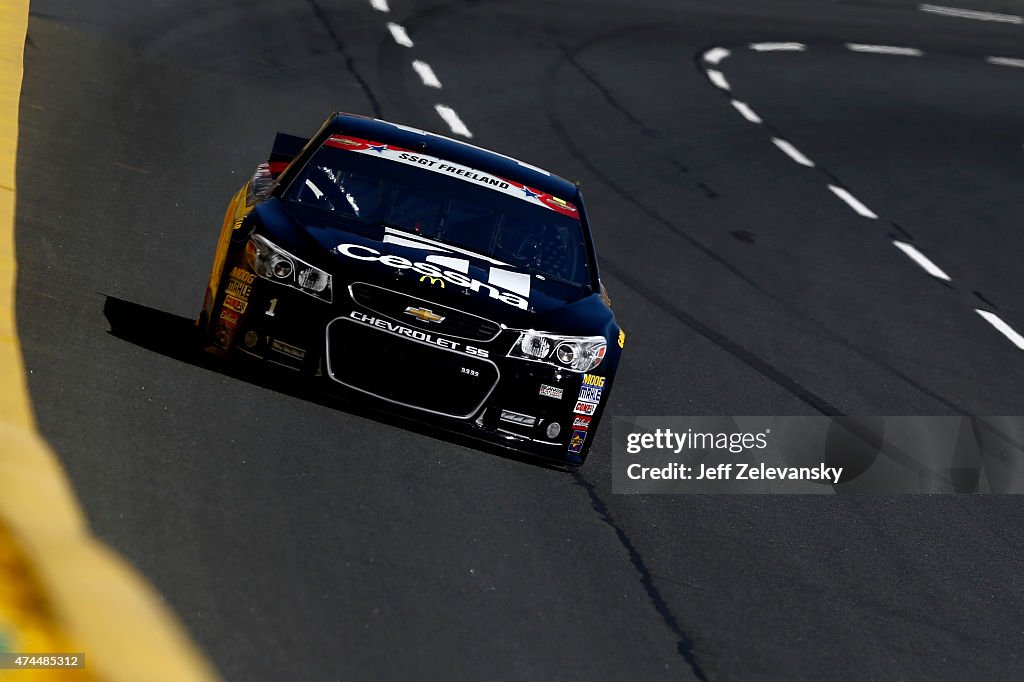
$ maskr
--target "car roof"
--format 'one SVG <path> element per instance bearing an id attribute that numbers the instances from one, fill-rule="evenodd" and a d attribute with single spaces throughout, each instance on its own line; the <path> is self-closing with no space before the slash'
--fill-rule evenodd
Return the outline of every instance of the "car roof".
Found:
<path id="1" fill-rule="evenodd" d="M 578 201 L 577 196 L 578 190 L 575 184 L 545 170 L 505 155 L 440 135 L 403 125 L 353 114 L 335 113 L 327 124 L 328 134 L 343 133 L 405 148 L 458 163 L 539 189 L 554 196 Z"/>

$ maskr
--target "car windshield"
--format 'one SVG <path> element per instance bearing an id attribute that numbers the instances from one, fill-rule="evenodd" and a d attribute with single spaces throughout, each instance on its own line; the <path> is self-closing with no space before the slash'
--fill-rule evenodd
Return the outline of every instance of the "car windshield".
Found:
<path id="1" fill-rule="evenodd" d="M 335 136 L 319 149 L 288 189 L 285 200 L 334 214 L 341 219 L 353 219 L 405 231 L 457 246 L 522 270 L 582 287 L 590 282 L 583 230 L 572 203 L 508 181 L 430 156 Z M 350 148 L 339 148 L 342 139 Z"/>

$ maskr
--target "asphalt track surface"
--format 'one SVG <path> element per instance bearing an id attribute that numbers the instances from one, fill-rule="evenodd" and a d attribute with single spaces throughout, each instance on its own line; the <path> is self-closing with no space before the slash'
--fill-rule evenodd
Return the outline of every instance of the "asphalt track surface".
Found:
<path id="1" fill-rule="evenodd" d="M 361 0 L 198 1 L 34 0 L 28 37 L 18 173 L 18 318 L 32 395 L 43 433 L 58 451 L 96 532 L 148 576 L 228 680 L 427 679 L 1022 679 L 1024 506 L 1013 497 L 683 497 L 611 495 L 607 423 L 585 468 L 575 476 L 494 455 L 362 411 L 321 404 L 291 390 L 191 362 L 181 348 L 200 301 L 225 203 L 265 154 L 276 130 L 308 135 L 335 108 L 447 132 L 433 105 L 450 105 L 480 143 L 582 181 L 607 282 L 628 339 L 610 414 L 1021 414 L 1024 353 L 973 311 L 980 306 L 1024 331 L 1021 217 L 1024 213 L 1024 69 L 985 63 L 985 56 L 1024 57 L 1024 26 L 927 15 L 905 1 L 590 0 L 528 3 L 393 1 L 387 15 Z M 704 52 L 718 45 L 733 51 L 717 68 L 766 125 L 748 123 L 705 74 Z M 952 278 L 942 283 L 894 248 L 893 239 L 911 243 Z M 827 189 L 835 178 L 880 217 L 865 220 Z M 916 47 L 921 57 L 850 52 L 847 42 Z M 754 52 L 744 46 L 754 41 L 800 41 L 804 52 Z M 771 143 L 782 136 L 816 165 L 799 166 Z M 428 62 L 444 89 L 424 87 L 411 60 Z M 415 46 L 398 46 L 384 25 L 401 23 Z M 966 6 L 1010 13 L 1024 6 L 1010 1 Z"/>

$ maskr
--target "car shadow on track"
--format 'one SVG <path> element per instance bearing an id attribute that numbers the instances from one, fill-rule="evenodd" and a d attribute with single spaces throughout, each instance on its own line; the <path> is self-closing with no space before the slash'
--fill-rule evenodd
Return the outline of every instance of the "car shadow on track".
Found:
<path id="1" fill-rule="evenodd" d="M 303 384 L 296 375 L 263 364 L 217 358 L 201 351 L 196 346 L 194 320 L 105 295 L 104 314 L 110 325 L 110 335 L 140 347 L 186 363 L 270 390 L 321 405 L 392 427 L 400 428 L 452 444 L 470 448 L 503 458 L 563 473 L 573 470 L 463 435 L 446 431 L 348 400 L 318 392 Z"/>

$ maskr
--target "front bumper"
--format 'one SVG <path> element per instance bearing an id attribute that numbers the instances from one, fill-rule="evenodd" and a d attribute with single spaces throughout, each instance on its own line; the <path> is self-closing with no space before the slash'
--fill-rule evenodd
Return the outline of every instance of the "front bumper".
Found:
<path id="1" fill-rule="evenodd" d="M 580 465 L 586 458 L 610 388 L 611 377 L 578 374 L 541 363 L 506 357 L 520 333 L 473 314 L 373 284 L 358 283 L 336 288 L 332 304 L 255 276 L 243 263 L 226 267 L 223 283 L 211 311 L 208 349 L 256 359 L 300 374 L 317 389 L 345 398 L 370 399 L 374 406 L 423 423 L 562 464 Z M 406 314 L 406 309 L 425 310 L 443 321 L 436 323 Z"/>

